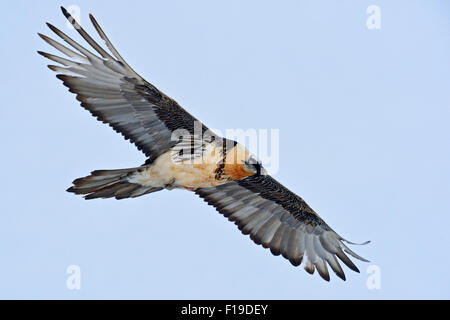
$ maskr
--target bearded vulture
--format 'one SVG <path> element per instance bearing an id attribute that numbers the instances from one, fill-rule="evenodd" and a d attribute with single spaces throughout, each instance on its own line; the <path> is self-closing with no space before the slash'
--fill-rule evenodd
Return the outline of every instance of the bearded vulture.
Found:
<path id="1" fill-rule="evenodd" d="M 85 109 L 136 145 L 149 158 L 143 165 L 131 168 L 112 170 L 95 170 L 88 176 L 74 180 L 73 185 L 66 191 L 83 195 L 85 199 L 108 198 L 124 199 L 137 197 L 164 189 L 183 189 L 193 192 L 238 226 L 242 233 L 249 236 L 257 244 L 269 249 L 275 255 L 281 255 L 295 266 L 303 264 L 306 271 L 311 274 L 317 269 L 320 276 L 329 282 L 328 264 L 339 278 L 345 280 L 345 275 L 337 258 L 354 271 L 360 272 L 346 254 L 363 261 L 367 261 L 349 249 L 345 242 L 353 244 L 339 235 L 300 197 L 289 190 L 268 174 L 259 161 L 240 143 L 217 136 L 176 102 L 144 79 L 131 68 L 114 47 L 92 15 L 90 19 L 99 36 L 105 43 L 108 51 L 96 42 L 65 9 L 61 8 L 64 15 L 94 52 L 84 47 L 48 22 L 48 27 L 69 46 L 64 45 L 42 34 L 37 35 L 60 52 L 62 56 L 37 51 L 43 56 L 59 64 L 48 66 L 72 93 Z"/>

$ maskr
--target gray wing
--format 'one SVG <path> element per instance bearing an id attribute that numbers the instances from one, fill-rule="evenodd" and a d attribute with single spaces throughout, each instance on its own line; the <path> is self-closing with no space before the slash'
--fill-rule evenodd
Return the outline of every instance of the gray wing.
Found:
<path id="1" fill-rule="evenodd" d="M 99 55 L 93 53 L 76 42 L 55 27 L 48 23 L 48 27 L 72 48 L 66 47 L 45 35 L 39 34 L 41 38 L 66 56 L 62 57 L 39 51 L 38 53 L 51 60 L 57 62 L 61 66 L 49 65 L 50 69 L 58 73 L 57 77 L 74 93 L 83 107 L 99 120 L 110 125 L 114 129 L 132 142 L 152 160 L 177 143 L 172 138 L 172 133 L 178 129 L 185 129 L 193 136 L 194 131 L 202 133 L 208 130 L 205 126 L 171 99 L 136 73 L 123 59 L 108 39 L 94 17 L 90 15 L 91 20 L 100 37 L 104 40 L 111 54 L 94 41 L 65 9 L 61 8 L 64 14 L 83 38 Z"/>
<path id="2" fill-rule="evenodd" d="M 363 261 L 368 261 L 353 252 L 343 243 L 344 239 L 335 232 L 308 206 L 304 200 L 287 189 L 271 177 L 267 176 L 254 176 L 215 187 L 199 189 L 195 192 L 208 203 L 212 205 L 230 221 L 234 221 L 243 234 L 249 234 L 251 239 L 257 244 L 261 244 L 265 248 L 269 248 L 274 255 L 282 255 L 295 266 L 300 265 L 303 261 L 305 270 L 312 274 L 316 268 L 322 278 L 329 281 L 328 264 L 340 279 L 345 280 L 345 275 L 336 257 L 337 257 L 352 270 L 359 272 L 357 268 L 344 252 Z"/>

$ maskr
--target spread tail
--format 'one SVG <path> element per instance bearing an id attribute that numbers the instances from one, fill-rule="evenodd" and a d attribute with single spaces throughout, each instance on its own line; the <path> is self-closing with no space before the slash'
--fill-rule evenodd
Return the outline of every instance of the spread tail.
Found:
<path id="1" fill-rule="evenodd" d="M 145 194 L 158 191 L 164 189 L 159 187 L 144 186 L 140 184 L 129 182 L 129 177 L 143 168 L 137 167 L 135 168 L 113 170 L 98 170 L 91 172 L 91 175 L 81 178 L 79 178 L 73 181 L 73 186 L 66 191 L 84 195 L 84 199 L 107 198 L 115 197 L 117 199 L 121 199 L 138 197 Z"/>

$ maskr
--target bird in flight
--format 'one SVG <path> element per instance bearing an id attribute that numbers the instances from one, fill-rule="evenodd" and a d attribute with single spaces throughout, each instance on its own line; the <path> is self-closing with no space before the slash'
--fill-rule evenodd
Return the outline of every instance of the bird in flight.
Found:
<path id="1" fill-rule="evenodd" d="M 143 165 L 131 168 L 112 170 L 95 170 L 88 176 L 76 179 L 67 191 L 83 195 L 85 199 L 108 198 L 124 199 L 137 197 L 165 189 L 183 189 L 193 192 L 238 226 L 242 233 L 249 236 L 257 244 L 269 249 L 275 255 L 281 255 L 295 266 L 302 265 L 308 273 L 313 274 L 316 268 L 322 279 L 330 280 L 327 264 L 339 278 L 345 280 L 345 275 L 338 258 L 353 271 L 360 272 L 347 255 L 368 262 L 352 251 L 345 243 L 353 244 L 339 235 L 300 197 L 289 190 L 268 174 L 260 162 L 240 143 L 217 136 L 176 102 L 144 79 L 131 68 L 114 47 L 92 15 L 90 19 L 98 34 L 105 44 L 109 52 L 94 40 L 62 6 L 63 14 L 92 49 L 87 49 L 48 22 L 48 27 L 69 46 L 64 45 L 42 34 L 37 34 L 46 42 L 62 53 L 64 57 L 38 51 L 43 56 L 59 64 L 48 66 L 76 97 L 83 107 L 99 120 L 108 125 L 136 145 L 148 158 Z"/>

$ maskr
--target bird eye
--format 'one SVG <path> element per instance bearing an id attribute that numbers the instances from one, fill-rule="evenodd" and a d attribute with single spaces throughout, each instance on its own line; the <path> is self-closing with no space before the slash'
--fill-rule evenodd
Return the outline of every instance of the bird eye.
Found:
<path id="1" fill-rule="evenodd" d="M 252 156 L 251 155 L 247 161 L 247 164 L 252 165 L 252 164 L 256 164 L 259 162 Z"/>
<path id="2" fill-rule="evenodd" d="M 256 175 L 261 175 L 262 170 L 262 164 L 253 157 L 251 156 L 248 160 L 244 161 L 244 163 L 248 169 L 254 172 L 255 172 Z"/>

